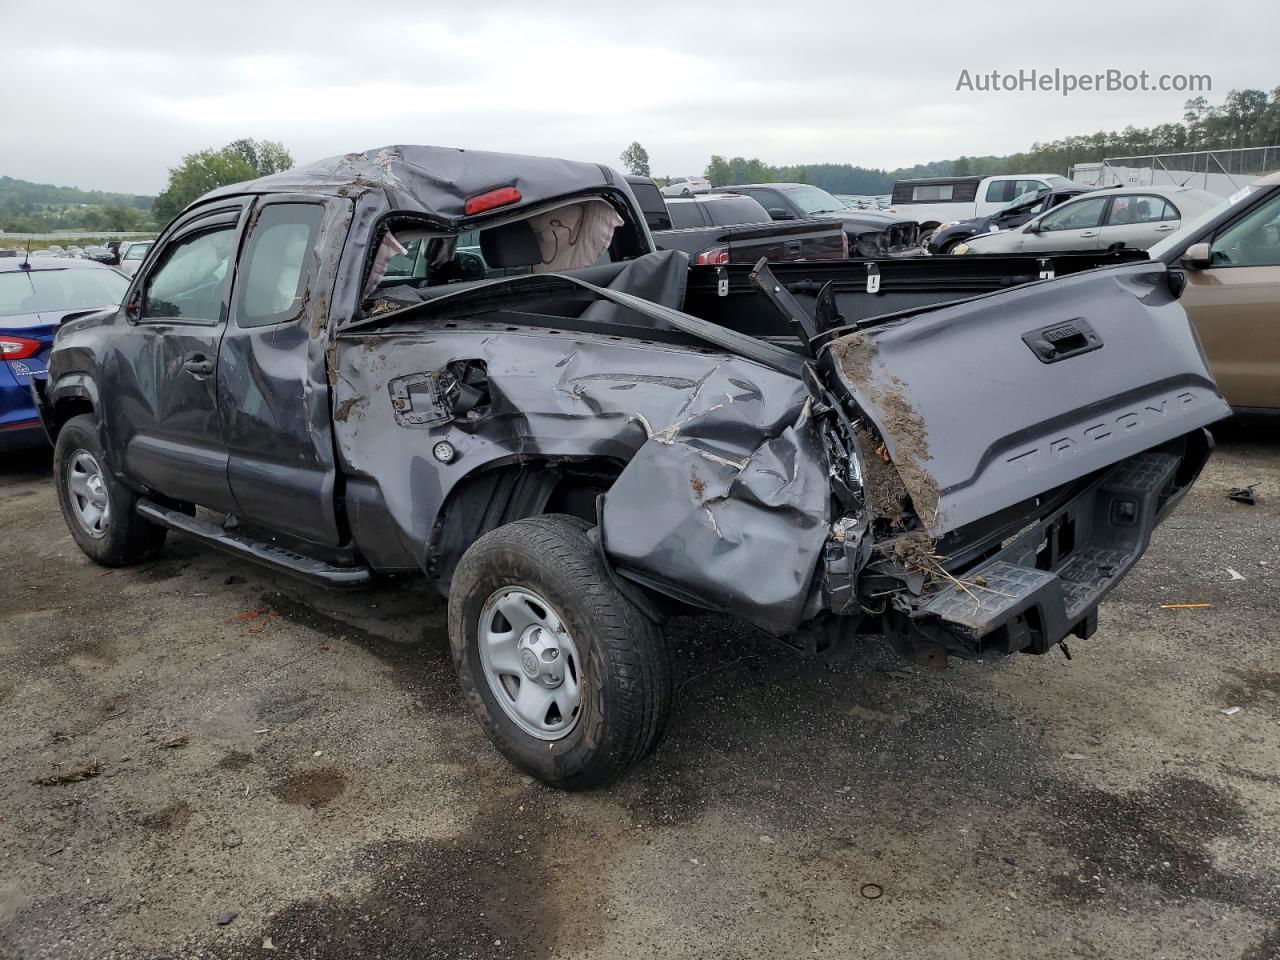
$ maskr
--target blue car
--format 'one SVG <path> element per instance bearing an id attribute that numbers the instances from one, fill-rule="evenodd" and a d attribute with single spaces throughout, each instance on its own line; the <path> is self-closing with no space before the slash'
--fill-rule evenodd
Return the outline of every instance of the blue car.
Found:
<path id="1" fill-rule="evenodd" d="M 50 257 L 0 257 L 0 453 L 45 445 L 49 442 L 33 406 L 30 391 L 30 379 L 47 377 L 47 359 L 58 326 L 70 316 L 81 315 L 120 304 L 131 281 L 116 270 L 91 260 Z"/>

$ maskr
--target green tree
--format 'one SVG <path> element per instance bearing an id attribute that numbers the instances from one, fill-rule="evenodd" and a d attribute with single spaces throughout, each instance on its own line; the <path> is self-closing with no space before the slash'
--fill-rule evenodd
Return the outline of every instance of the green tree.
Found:
<path id="1" fill-rule="evenodd" d="M 254 179 L 289 168 L 294 161 L 283 145 L 276 142 L 240 139 L 220 149 L 208 149 L 184 156 L 181 166 L 171 169 L 167 187 L 156 199 L 153 210 L 157 224 L 162 225 L 170 221 L 195 199 L 218 187 Z"/>
<path id="2" fill-rule="evenodd" d="M 631 174 L 641 176 L 651 176 L 649 155 L 646 149 L 637 141 L 633 141 L 621 154 L 620 158 L 624 165 Z"/>

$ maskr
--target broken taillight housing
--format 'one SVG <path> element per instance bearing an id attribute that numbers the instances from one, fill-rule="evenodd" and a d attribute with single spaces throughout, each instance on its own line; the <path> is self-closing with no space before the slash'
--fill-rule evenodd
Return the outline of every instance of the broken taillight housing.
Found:
<path id="1" fill-rule="evenodd" d="M 0 339 L 0 357 L 6 360 L 19 360 L 29 358 L 35 355 L 44 345 L 41 341 L 15 336 L 6 336 Z"/>
<path id="2" fill-rule="evenodd" d="M 503 187 L 469 198 L 466 202 L 464 209 L 467 215 L 472 215 L 500 207 L 520 202 L 522 198 L 520 191 L 513 187 Z"/>
<path id="3" fill-rule="evenodd" d="M 730 256 L 728 246 L 717 246 L 709 248 L 698 253 L 694 259 L 694 263 L 700 265 L 721 265 L 730 263 Z"/>
<path id="4" fill-rule="evenodd" d="M 850 247 L 848 234 L 841 230 L 842 246 L 842 258 L 848 259 L 850 253 Z"/>

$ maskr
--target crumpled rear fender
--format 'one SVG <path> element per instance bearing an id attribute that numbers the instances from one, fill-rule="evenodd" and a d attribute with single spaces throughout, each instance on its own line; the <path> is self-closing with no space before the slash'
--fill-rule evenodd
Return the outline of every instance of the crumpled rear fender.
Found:
<path id="1" fill-rule="evenodd" d="M 830 523 L 826 459 L 809 413 L 807 389 L 793 375 L 720 351 L 613 336 L 484 324 L 406 323 L 375 334 L 340 335 L 335 342 L 335 436 L 345 469 L 374 479 L 400 536 L 426 568 L 431 534 L 456 488 L 477 473 L 501 464 L 601 458 L 625 465 L 604 498 L 600 518 L 604 549 L 622 572 L 670 595 L 742 616 L 778 633 L 789 632 L 800 620 Z M 426 415 L 412 423 L 395 386 L 445 369 L 458 360 L 483 362 L 491 401 L 484 410 L 459 418 L 429 409 L 426 390 L 414 386 L 412 413 Z M 432 453 L 442 440 L 454 449 L 453 462 L 441 463 Z"/>
<path id="2" fill-rule="evenodd" d="M 762 429 L 725 407 L 709 410 L 670 433 L 657 433 L 639 450 L 605 497 L 600 522 L 604 549 L 623 574 L 668 593 L 735 614 L 776 634 L 792 633 L 804 617 L 817 564 L 830 527 L 830 498 L 824 452 L 806 400 L 792 409 L 793 419 L 779 430 Z"/>

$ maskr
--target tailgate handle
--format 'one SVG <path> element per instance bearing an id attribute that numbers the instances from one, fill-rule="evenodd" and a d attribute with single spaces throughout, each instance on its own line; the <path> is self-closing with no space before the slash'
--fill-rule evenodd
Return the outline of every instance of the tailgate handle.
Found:
<path id="1" fill-rule="evenodd" d="M 1103 341 L 1087 321 L 1077 318 L 1066 323 L 1060 323 L 1024 334 L 1022 338 L 1042 363 L 1053 363 L 1103 347 Z"/>

